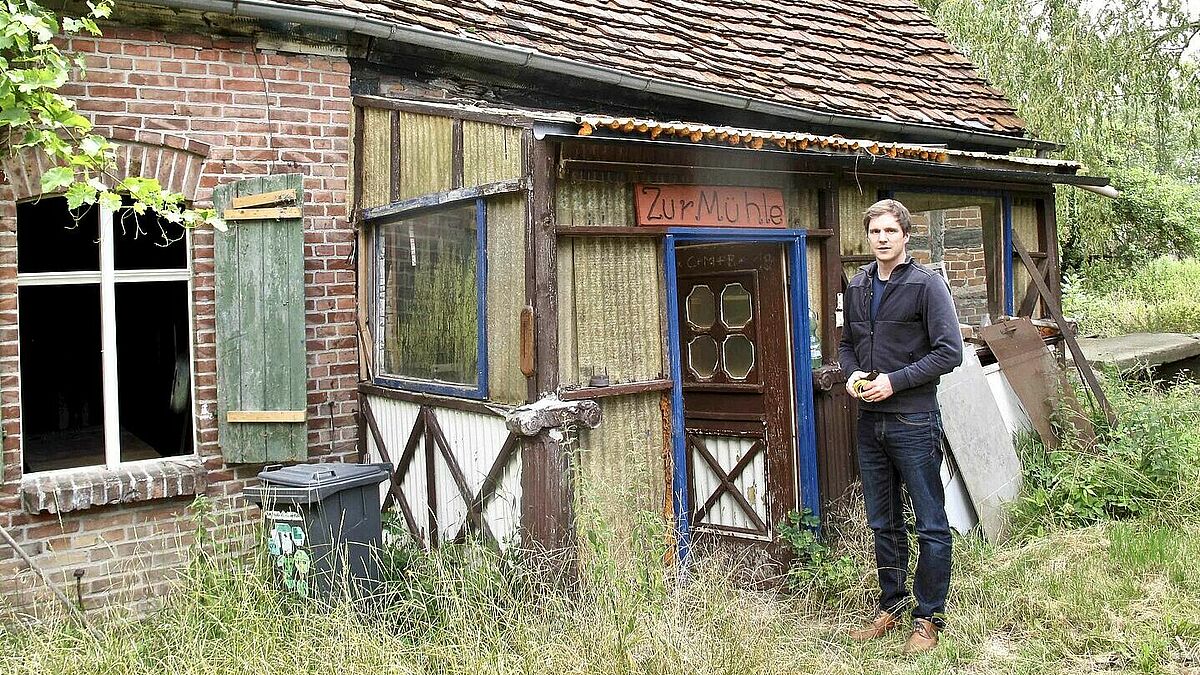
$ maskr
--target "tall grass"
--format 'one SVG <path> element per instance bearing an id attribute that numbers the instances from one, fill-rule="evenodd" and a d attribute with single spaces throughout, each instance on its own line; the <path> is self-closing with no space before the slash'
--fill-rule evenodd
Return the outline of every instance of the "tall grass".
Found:
<path id="1" fill-rule="evenodd" d="M 385 552 L 386 584 L 370 607 L 341 604 L 330 607 L 288 602 L 269 585 L 264 563 L 214 554 L 211 537 L 199 536 L 194 558 L 161 611 L 143 620 L 107 621 L 100 641 L 63 621 L 0 630 L 0 673 L 122 674 L 327 673 L 351 675 L 373 673 L 1072 673 L 1112 672 L 1191 673 L 1200 665 L 1200 522 L 1199 477 L 1200 388 L 1183 386 L 1167 391 L 1124 389 L 1113 391 L 1123 422 L 1107 432 L 1102 447 L 1061 458 L 1053 472 L 1031 469 L 1027 483 L 1070 501 L 1076 493 L 1055 482 L 1085 480 L 1102 491 L 1134 479 L 1139 509 L 1097 511 L 1085 520 L 1068 520 L 1051 508 L 1026 512 L 1022 536 L 999 546 L 970 537 L 956 539 L 953 578 L 942 647 L 922 657 L 899 658 L 903 631 L 864 646 L 847 640 L 845 631 L 870 615 L 876 586 L 869 538 L 860 502 L 833 516 L 835 554 L 848 556 L 859 573 L 835 592 L 819 584 L 789 592 L 750 589 L 727 558 L 697 559 L 684 571 L 665 563 L 669 539 L 667 523 L 656 513 L 638 509 L 625 524 L 591 518 L 581 533 L 579 580 L 563 591 L 518 557 L 473 542 L 428 553 L 399 543 Z M 1154 455 L 1179 454 L 1170 471 L 1153 474 Z M 1098 472 L 1121 465 L 1101 482 Z"/>
<path id="2" fill-rule="evenodd" d="M 1200 572 L 1190 562 L 1200 556 L 1200 529 L 1155 527 L 1137 521 L 1066 530 L 999 549 L 969 538 L 957 541 L 949 627 L 940 650 L 918 658 L 898 658 L 902 632 L 865 646 L 847 641 L 843 633 L 868 613 L 869 575 L 864 577 L 859 595 L 834 601 L 748 590 L 733 583 L 728 566 L 718 561 L 698 561 L 686 578 L 667 573 L 665 587 L 649 593 L 632 583 L 601 587 L 586 581 L 572 594 L 542 593 L 488 548 L 472 545 L 424 556 L 401 580 L 390 581 L 391 607 L 376 615 L 345 605 L 325 608 L 286 605 L 259 573 L 226 567 L 194 567 L 160 613 L 144 621 L 106 624 L 101 642 L 63 624 L 21 629 L 0 635 L 0 672 L 81 674 L 358 673 L 914 673 L 1181 672 L 1200 663 Z M 644 562 L 620 561 L 633 579 Z"/>
<path id="3" fill-rule="evenodd" d="M 1161 258 L 1132 270 L 1111 262 L 1094 262 L 1066 284 L 1063 299 L 1065 313 L 1079 318 L 1081 333 L 1109 336 L 1140 332 L 1200 333 L 1200 260 L 1193 258 L 1181 259 Z"/>

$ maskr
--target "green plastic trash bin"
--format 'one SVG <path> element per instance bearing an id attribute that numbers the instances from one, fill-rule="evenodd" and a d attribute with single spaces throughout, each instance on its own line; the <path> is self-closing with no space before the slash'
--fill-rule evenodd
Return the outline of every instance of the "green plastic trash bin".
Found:
<path id="1" fill-rule="evenodd" d="M 257 474 L 262 485 L 245 489 L 243 496 L 260 507 L 264 515 L 266 544 L 276 580 L 285 591 L 297 597 L 328 600 L 342 596 L 344 591 L 357 598 L 373 596 L 380 583 L 377 552 L 382 542 L 379 483 L 388 480 L 392 468 L 390 464 L 363 464 L 325 463 L 269 468 Z"/>

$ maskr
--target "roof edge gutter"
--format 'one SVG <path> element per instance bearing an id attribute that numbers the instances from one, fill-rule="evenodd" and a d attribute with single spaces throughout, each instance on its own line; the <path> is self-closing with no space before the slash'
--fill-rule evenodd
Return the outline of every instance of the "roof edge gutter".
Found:
<path id="1" fill-rule="evenodd" d="M 461 53 L 499 62 L 590 80 L 638 91 L 783 117 L 808 123 L 923 135 L 930 139 L 962 142 L 1014 149 L 1023 148 L 1047 151 L 1062 149 L 1062 145 L 1048 141 L 981 131 L 972 131 L 936 125 L 884 120 L 822 111 L 713 90 L 654 77 L 640 76 L 610 68 L 543 54 L 527 48 L 491 43 L 464 36 L 442 33 L 419 27 L 396 25 L 383 20 L 319 7 L 286 6 L 265 0 L 140 0 L 152 5 L 311 25 L 350 32 L 429 48 Z"/>

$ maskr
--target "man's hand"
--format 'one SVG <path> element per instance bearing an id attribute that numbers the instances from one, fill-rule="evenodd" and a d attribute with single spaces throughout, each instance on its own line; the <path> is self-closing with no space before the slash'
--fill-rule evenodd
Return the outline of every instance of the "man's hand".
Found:
<path id="1" fill-rule="evenodd" d="M 851 374 L 846 383 L 846 389 L 850 396 L 855 398 L 859 398 L 859 394 L 854 390 L 854 383 L 867 377 L 868 373 L 860 370 L 856 370 Z"/>
<path id="2" fill-rule="evenodd" d="M 860 397 L 862 400 L 870 402 L 878 402 L 886 399 L 894 393 L 889 377 L 885 374 L 880 374 L 875 379 L 870 381 L 864 389 Z"/>

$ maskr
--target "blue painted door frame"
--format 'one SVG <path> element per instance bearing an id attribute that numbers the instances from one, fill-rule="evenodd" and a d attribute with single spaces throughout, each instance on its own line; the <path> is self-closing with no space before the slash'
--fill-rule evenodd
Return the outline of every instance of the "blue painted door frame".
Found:
<path id="1" fill-rule="evenodd" d="M 664 240 L 664 263 L 666 279 L 670 376 L 672 380 L 672 454 L 673 458 L 672 501 L 677 531 L 677 552 L 681 562 L 687 562 L 691 542 L 686 448 L 683 413 L 683 387 L 681 365 L 676 246 L 681 243 L 779 243 L 787 246 L 788 299 L 791 331 L 794 421 L 801 506 L 820 515 L 820 499 L 818 483 L 810 350 L 809 301 L 805 230 L 782 230 L 717 228 L 670 228 Z"/>

